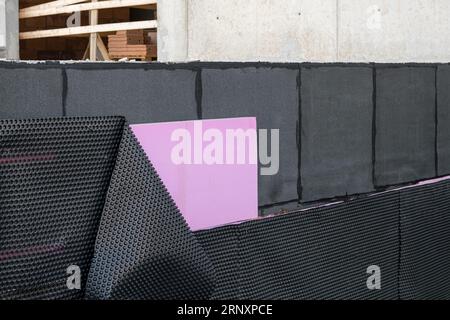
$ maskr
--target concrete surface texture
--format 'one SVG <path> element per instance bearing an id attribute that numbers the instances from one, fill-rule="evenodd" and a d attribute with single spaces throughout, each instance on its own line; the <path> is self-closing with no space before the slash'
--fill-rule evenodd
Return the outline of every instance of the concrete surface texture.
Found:
<path id="1" fill-rule="evenodd" d="M 335 1 L 329 0 L 324 1 L 272 0 L 249 0 L 245 1 L 237 0 L 214 1 L 208 0 L 188 0 L 188 57 L 193 60 L 255 61 L 293 61 L 316 60 L 333 61 L 336 57 L 336 6 Z"/>
<path id="2" fill-rule="evenodd" d="M 19 31 L 18 24 L 18 0 L 0 0 L 0 58 L 14 59 L 18 59 L 19 55 L 19 43 L 18 36 Z"/>
<path id="3" fill-rule="evenodd" d="M 168 62 L 168 61 L 175 62 L 184 61 L 188 60 L 187 53 L 188 31 L 187 20 L 187 0 L 158 0 L 158 8 L 157 12 L 158 28 L 157 38 L 158 46 L 158 60 Z"/>
<path id="4" fill-rule="evenodd" d="M 5 18 L 6 14 L 5 9 L 5 5 L 4 0 L 0 1 L 0 58 L 4 58 L 6 54 L 6 23 Z"/>
<path id="5" fill-rule="evenodd" d="M 450 62 L 450 2 L 446 0 L 285 0 L 178 0 L 174 1 L 162 0 L 158 5 L 160 40 L 159 57 L 161 61 L 199 60 L 204 61 L 261 61 L 284 62 L 308 61 L 317 62 Z"/>

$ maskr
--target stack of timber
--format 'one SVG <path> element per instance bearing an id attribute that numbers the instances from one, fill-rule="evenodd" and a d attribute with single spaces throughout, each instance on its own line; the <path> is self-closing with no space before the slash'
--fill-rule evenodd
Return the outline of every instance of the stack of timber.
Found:
<path id="1" fill-rule="evenodd" d="M 117 31 L 115 35 L 108 35 L 108 48 L 110 59 L 119 59 L 126 58 L 130 59 L 149 60 L 156 59 L 157 53 L 156 36 L 156 32 L 145 32 L 142 30 L 129 30 L 125 31 Z"/>

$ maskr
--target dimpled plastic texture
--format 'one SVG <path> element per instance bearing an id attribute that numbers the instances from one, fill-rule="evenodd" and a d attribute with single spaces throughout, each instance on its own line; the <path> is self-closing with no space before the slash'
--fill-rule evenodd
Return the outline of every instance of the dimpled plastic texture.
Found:
<path id="1" fill-rule="evenodd" d="M 215 288 L 215 272 L 209 259 L 189 229 L 185 221 L 130 129 L 126 126 L 120 146 L 115 167 L 111 180 L 95 246 L 95 252 L 88 278 L 86 293 L 86 297 L 91 299 L 208 299 Z"/>
<path id="2" fill-rule="evenodd" d="M 104 117 L 100 118 L 62 118 L 31 120 L 0 120 L 0 295 L 0 299 L 74 299 L 83 297 L 86 278 L 93 252 L 98 226 L 123 129 L 124 119 L 120 117 Z M 81 273 L 81 289 L 69 290 L 66 284 L 68 277 L 67 268 L 72 265 L 80 266 Z"/>
<path id="3" fill-rule="evenodd" d="M 450 299 L 450 181 L 445 181 L 403 191 L 401 195 L 401 235 L 400 294 L 402 299 Z"/>
<path id="4" fill-rule="evenodd" d="M 240 296 L 238 295 L 241 275 L 239 265 L 241 263 L 239 247 L 239 225 L 235 224 L 207 230 L 197 231 L 195 234 L 199 242 L 203 247 L 213 264 L 216 271 L 217 282 L 216 283 L 216 289 L 210 299 L 236 299 Z"/>
<path id="5" fill-rule="evenodd" d="M 388 194 L 380 195 L 336 205 L 247 222 L 240 224 L 196 232 L 196 236 L 210 256 L 218 275 L 217 286 L 212 298 L 219 299 L 398 299 L 398 218 L 399 196 L 396 191 Z M 369 265 L 379 265 L 382 269 L 382 290 L 368 290 L 366 285 L 367 275 L 366 270 Z M 230 245 L 220 243 L 221 238 Z"/>
<path id="6" fill-rule="evenodd" d="M 123 118 L 118 117 L 27 120 L 0 120 L 0 299 L 77 299 L 84 297 L 102 299 L 434 299 L 450 299 L 450 253 L 450 180 L 391 191 L 341 203 L 192 233 Z M 381 268 L 381 290 L 367 289 L 367 268 L 372 264 Z M 81 290 L 67 288 L 67 267 L 77 265 L 81 270 Z"/>

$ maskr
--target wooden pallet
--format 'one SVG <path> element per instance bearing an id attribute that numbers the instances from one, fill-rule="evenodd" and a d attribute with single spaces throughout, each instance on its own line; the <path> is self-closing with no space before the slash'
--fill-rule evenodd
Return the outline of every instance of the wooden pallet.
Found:
<path id="1" fill-rule="evenodd" d="M 114 35 L 108 36 L 108 48 L 110 59 L 121 59 L 126 58 L 144 60 L 151 60 L 157 56 L 156 36 L 156 32 L 150 32 L 144 36 L 144 30 L 130 30 L 126 31 L 119 31 Z"/>

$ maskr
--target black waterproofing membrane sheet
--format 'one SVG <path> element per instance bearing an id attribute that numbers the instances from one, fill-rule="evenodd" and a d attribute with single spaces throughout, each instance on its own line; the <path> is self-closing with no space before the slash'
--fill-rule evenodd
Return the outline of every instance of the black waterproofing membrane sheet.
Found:
<path id="1" fill-rule="evenodd" d="M 51 117 L 106 116 L 124 116 L 130 124 L 215 118 L 256 117 L 258 129 L 279 130 L 279 154 L 269 154 L 279 160 L 271 162 L 277 170 L 275 174 L 258 176 L 258 203 L 260 215 L 268 215 L 282 211 L 293 210 L 332 199 L 343 199 L 439 176 L 450 174 L 450 96 L 448 88 L 450 83 L 450 68 L 449 64 L 297 63 L 203 63 L 199 62 L 171 64 L 159 63 L 23 63 L 0 61 L 0 119 L 22 119 Z M 270 139 L 266 149 L 272 151 L 274 141 Z"/>
<path id="2" fill-rule="evenodd" d="M 307 201 L 324 198 L 332 198 L 337 195 L 361 193 L 373 191 L 372 176 L 372 117 L 373 113 L 372 100 L 373 85 L 371 68 L 351 67 L 325 67 L 321 68 L 303 68 L 301 75 L 301 95 L 302 99 L 301 110 L 301 163 L 300 172 L 302 192 L 301 197 L 303 201 Z"/>
<path id="3" fill-rule="evenodd" d="M 157 174 L 122 117 L 94 117 L 90 118 L 55 118 L 31 120 L 0 120 L 0 298 L 7 299 L 324 299 L 450 299 L 450 277 L 447 271 L 450 265 L 450 179 L 381 193 L 326 206 L 195 232 L 191 232 Z M 81 290 L 68 290 L 66 269 L 72 265 L 80 266 L 82 278 Z M 369 290 L 367 269 L 377 265 L 381 273 L 380 288 Z"/>
<path id="4" fill-rule="evenodd" d="M 374 185 L 383 186 L 397 184 L 407 181 L 413 181 L 434 177 L 436 166 L 435 160 L 436 122 L 436 107 L 435 68 L 404 68 L 384 68 L 376 70 L 376 109 L 375 126 L 376 131 L 375 142 L 375 168 Z"/>

